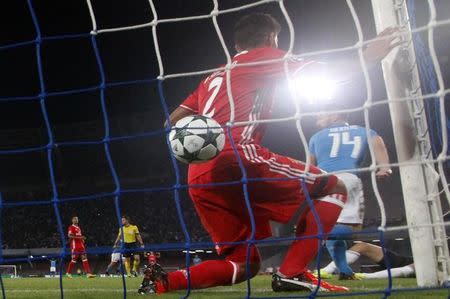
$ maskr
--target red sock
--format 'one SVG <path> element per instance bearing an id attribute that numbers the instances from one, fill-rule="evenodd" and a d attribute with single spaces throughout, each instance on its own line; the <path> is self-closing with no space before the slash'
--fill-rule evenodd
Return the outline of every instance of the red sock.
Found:
<path id="1" fill-rule="evenodd" d="M 234 265 L 231 261 L 213 260 L 203 262 L 198 265 L 190 267 L 190 271 L 191 289 L 198 289 L 216 286 L 231 285 L 232 281 L 235 271 L 236 264 Z M 187 289 L 188 283 L 186 270 L 179 270 L 168 274 L 168 290 L 174 290 Z"/>
<path id="2" fill-rule="evenodd" d="M 66 273 L 69 273 L 70 274 L 74 265 L 75 265 L 76 261 L 72 260 L 71 260 L 68 265 Z"/>
<path id="3" fill-rule="evenodd" d="M 280 272 L 288 277 L 294 277 L 304 272 L 308 264 L 314 257 L 317 253 L 319 242 L 319 238 L 307 238 L 295 241 L 293 241 L 279 270 Z M 335 224 L 338 217 L 342 209 L 341 207 L 331 202 L 316 200 L 314 206 L 321 223 L 322 227 L 324 233 L 329 233 Z M 309 208 L 300 219 L 297 225 L 297 237 L 309 236 L 313 236 L 319 233 L 312 211 Z M 334 200 L 333 195 L 320 199 L 329 199 Z M 339 195 L 341 200 L 343 195 Z M 343 201 L 345 202 L 345 197 Z"/>
<path id="4" fill-rule="evenodd" d="M 86 274 L 90 274 L 91 272 L 90 266 L 87 259 L 83 260 L 82 261 L 83 268 L 86 273 Z"/>

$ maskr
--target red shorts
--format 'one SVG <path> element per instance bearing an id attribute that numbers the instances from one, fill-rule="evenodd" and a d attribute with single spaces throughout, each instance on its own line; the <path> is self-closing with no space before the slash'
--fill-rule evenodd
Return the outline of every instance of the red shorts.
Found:
<path id="1" fill-rule="evenodd" d="M 75 247 L 71 247 L 71 251 L 72 255 L 81 255 L 86 253 L 86 249 L 84 245 L 76 245 Z"/>
<path id="2" fill-rule="evenodd" d="M 249 179 L 262 178 L 270 180 L 247 182 L 248 194 L 256 224 L 255 239 L 262 239 L 272 236 L 270 220 L 284 223 L 288 222 L 300 206 L 305 200 L 299 177 L 303 177 L 310 197 L 321 197 L 337 184 L 337 178 L 333 175 L 318 177 L 311 176 L 311 174 L 322 174 L 323 171 L 311 165 L 308 173 L 304 172 L 305 164 L 299 161 L 273 153 L 267 149 L 251 145 L 247 145 L 240 148 L 239 153 Z M 251 225 L 248 209 L 245 202 L 243 184 L 239 184 L 205 187 L 190 187 L 189 192 L 202 223 L 215 243 L 244 241 L 251 237 Z M 196 165 L 189 165 L 189 184 L 203 184 L 238 181 L 242 180 L 242 173 L 237 160 L 233 151 L 226 151 L 221 153 L 219 157 L 209 162 Z M 216 247 L 219 254 L 234 245 L 222 245 Z"/>

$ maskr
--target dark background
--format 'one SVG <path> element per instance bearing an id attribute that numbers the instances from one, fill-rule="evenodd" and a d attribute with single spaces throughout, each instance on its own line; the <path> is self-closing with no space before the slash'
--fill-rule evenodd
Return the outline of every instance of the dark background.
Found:
<path id="1" fill-rule="evenodd" d="M 3 248 L 57 247 L 61 245 L 55 211 L 57 206 L 65 231 L 72 215 L 78 215 L 89 246 L 111 245 L 114 240 L 118 225 L 113 193 L 119 187 L 127 192 L 121 195 L 119 203 L 122 213 L 129 214 L 142 231 L 146 243 L 176 242 L 184 239 L 176 211 L 173 192 L 167 189 L 175 184 L 175 174 L 166 144 L 162 125 L 165 117 L 155 78 L 160 75 L 151 28 L 98 34 L 95 39 L 101 59 L 99 68 L 90 34 L 92 24 L 85 1 L 36 0 L 32 1 L 42 40 L 36 40 L 37 33 L 27 1 L 17 0 L 1 4 L 0 13 L 0 106 L 0 189 L 2 193 L 2 226 Z M 298 53 L 351 46 L 357 42 L 356 30 L 345 0 L 285 0 L 285 5 L 295 28 L 294 53 Z M 198 20 L 157 24 L 157 36 L 165 75 L 205 70 L 226 62 L 226 58 L 210 17 Z M 147 0 L 120 1 L 94 0 L 93 7 L 98 29 L 115 28 L 149 22 L 154 18 Z M 269 125 L 264 143 L 276 152 L 304 160 L 304 151 L 294 124 L 283 122 Z M 290 32 L 277 2 L 220 15 L 218 21 L 229 51 L 233 55 L 232 31 L 233 23 L 248 12 L 270 12 L 283 26 L 280 36 L 280 48 L 287 50 Z M 159 20 L 209 14 L 213 7 L 211 1 L 154 0 Z M 404 209 L 398 172 L 395 168 L 393 178 L 379 183 L 390 225 L 405 224 Z M 195 87 L 203 75 L 172 78 L 163 81 L 163 99 L 171 112 Z M 384 137 L 392 162 L 396 162 L 395 149 L 387 104 L 370 108 L 371 127 Z M 449 25 L 435 29 L 434 38 L 446 86 L 450 77 L 448 52 L 450 36 Z M 338 95 L 338 99 L 350 108 L 362 106 L 367 96 L 363 80 L 359 78 Z M 366 40 L 376 35 L 370 1 L 359 0 L 354 2 Z M 187 223 L 194 240 L 208 240 L 196 217 L 189 199 L 183 190 L 181 202 Z M 366 226 L 379 225 L 379 212 L 367 174 L 364 174 L 367 210 Z M 377 68 L 370 72 L 375 102 L 386 98 L 381 69 Z M 280 92 L 274 117 L 293 116 L 292 107 L 284 93 Z M 429 16 L 425 1 L 416 1 L 418 26 L 426 24 Z M 450 18 L 450 1 L 436 1 L 439 20 Z M 220 11 L 255 1 L 220 0 Z M 306 118 L 302 121 L 307 139 L 316 131 L 313 119 Z M 364 125 L 362 112 L 350 115 L 351 123 Z M 101 74 L 103 70 L 105 81 L 104 97 L 105 111 L 101 104 Z M 49 165 L 49 156 L 54 174 L 56 192 L 52 192 Z M 105 137 L 113 138 L 107 144 L 112 159 L 109 164 L 103 141 Z M 326 59 L 355 55 L 355 51 L 331 56 Z M 304 111 L 312 111 L 315 107 L 304 102 Z M 50 134 L 44 120 L 43 111 L 48 115 Z M 186 167 L 180 164 L 183 184 Z M 112 170 L 116 171 L 119 185 L 115 184 Z M 105 125 L 104 110 L 107 115 L 109 134 Z M 38 76 L 38 62 L 42 67 L 42 77 Z M 10 206 L 28 201 L 28 206 Z M 61 201 L 53 206 L 51 199 Z"/>

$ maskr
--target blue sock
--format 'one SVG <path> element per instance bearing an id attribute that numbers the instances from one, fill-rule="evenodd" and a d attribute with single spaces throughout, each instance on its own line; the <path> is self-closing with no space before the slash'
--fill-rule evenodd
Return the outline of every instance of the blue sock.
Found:
<path id="1" fill-rule="evenodd" d="M 345 225 L 337 224 L 329 234 L 338 234 L 331 240 L 327 240 L 326 245 L 330 255 L 335 263 L 337 268 L 338 268 L 339 272 L 348 275 L 352 275 L 353 271 L 352 270 L 347 263 L 346 256 L 347 245 L 345 239 L 351 237 L 348 234 L 352 233 L 351 227 Z M 338 235 L 340 234 L 345 234 L 347 235 Z"/>

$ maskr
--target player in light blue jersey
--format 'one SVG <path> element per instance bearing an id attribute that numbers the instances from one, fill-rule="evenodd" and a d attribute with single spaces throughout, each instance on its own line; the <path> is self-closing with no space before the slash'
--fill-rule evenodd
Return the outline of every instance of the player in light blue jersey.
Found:
<path id="1" fill-rule="evenodd" d="M 361 179 L 353 171 L 359 167 L 362 161 L 369 151 L 369 141 L 372 145 L 377 165 L 382 165 L 376 172 L 377 178 L 382 178 L 390 176 L 392 172 L 388 166 L 389 162 L 388 154 L 383 139 L 373 130 L 367 130 L 363 127 L 355 125 L 349 125 L 346 121 L 346 115 L 341 113 L 332 113 L 319 115 L 316 123 L 322 129 L 311 137 L 309 147 L 311 163 L 328 172 L 346 171 L 335 175 L 345 183 L 348 195 L 346 203 L 340 215 L 334 228 L 330 233 L 336 236 L 329 239 L 326 244 L 329 252 L 339 271 L 339 279 L 356 279 L 355 275 L 346 260 L 346 253 L 347 245 L 345 239 L 355 230 L 361 229 L 364 213 L 364 199 Z M 322 275 L 327 273 L 321 271 Z"/>
<path id="2" fill-rule="evenodd" d="M 50 276 L 53 277 L 56 275 L 56 260 L 54 259 L 50 259 Z"/>

